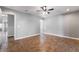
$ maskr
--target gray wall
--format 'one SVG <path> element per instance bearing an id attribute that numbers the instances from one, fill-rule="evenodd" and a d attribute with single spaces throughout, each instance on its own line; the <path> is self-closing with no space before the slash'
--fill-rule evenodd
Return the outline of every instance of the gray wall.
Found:
<path id="1" fill-rule="evenodd" d="M 40 25 L 39 18 L 31 15 L 25 14 L 17 14 L 16 25 L 16 37 L 25 37 L 31 35 L 40 33 Z"/>
<path id="2" fill-rule="evenodd" d="M 59 15 L 47 18 L 44 23 L 45 29 L 44 31 L 47 33 L 50 33 L 60 35 L 71 37 L 79 38 L 79 12 L 76 12 L 67 14 L 61 15 Z"/>
<path id="3" fill-rule="evenodd" d="M 45 20 L 44 21 L 44 31 L 48 33 L 59 34 L 63 34 L 62 31 L 63 30 L 62 25 L 62 16 L 52 16 L 54 17 L 50 17 Z"/>
<path id="4" fill-rule="evenodd" d="M 70 14 L 64 15 L 64 19 L 62 20 L 64 20 L 63 22 L 64 24 L 63 23 L 64 27 L 63 25 L 64 30 L 63 28 L 64 34 L 66 36 L 79 38 L 79 12 L 74 12 L 76 13 L 72 13 Z"/>
<path id="5" fill-rule="evenodd" d="M 1 7 L 3 12 L 7 12 L 14 13 L 16 15 L 15 26 L 16 30 L 15 31 L 15 37 L 18 38 L 25 37 L 31 35 L 37 34 L 40 33 L 40 21 L 39 20 L 40 18 L 34 15 L 28 14 L 29 13 L 24 13 L 13 10 L 7 8 Z"/>

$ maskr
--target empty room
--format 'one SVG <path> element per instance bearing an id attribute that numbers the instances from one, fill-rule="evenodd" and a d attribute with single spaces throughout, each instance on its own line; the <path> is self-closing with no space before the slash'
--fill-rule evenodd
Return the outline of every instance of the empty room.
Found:
<path id="1" fill-rule="evenodd" d="M 79 6 L 0 6 L 0 51 L 3 52 L 79 52 Z"/>

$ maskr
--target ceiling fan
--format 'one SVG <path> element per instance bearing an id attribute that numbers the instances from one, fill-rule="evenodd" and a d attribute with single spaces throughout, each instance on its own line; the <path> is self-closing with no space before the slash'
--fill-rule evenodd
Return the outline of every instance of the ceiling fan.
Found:
<path id="1" fill-rule="evenodd" d="M 45 13 L 46 11 L 48 15 L 52 10 L 53 12 L 54 8 L 52 8 L 48 9 L 47 6 L 42 6 L 41 8 Z"/>

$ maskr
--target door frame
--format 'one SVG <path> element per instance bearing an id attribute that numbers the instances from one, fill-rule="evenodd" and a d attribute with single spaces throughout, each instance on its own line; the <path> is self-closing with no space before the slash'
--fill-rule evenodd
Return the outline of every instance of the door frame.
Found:
<path id="1" fill-rule="evenodd" d="M 16 14 L 12 12 L 6 12 L 6 15 L 11 14 L 9 15 L 14 15 L 14 40 L 16 40 Z M 7 19 L 8 21 L 8 18 Z"/>

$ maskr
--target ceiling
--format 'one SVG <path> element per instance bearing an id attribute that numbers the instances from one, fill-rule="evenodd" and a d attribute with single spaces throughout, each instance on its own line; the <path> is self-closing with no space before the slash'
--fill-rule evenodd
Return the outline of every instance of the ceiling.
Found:
<path id="1" fill-rule="evenodd" d="M 5 7 L 15 10 L 25 13 L 30 13 L 31 14 L 40 16 L 42 12 L 43 12 L 41 8 L 40 7 L 42 6 L 5 6 Z M 53 8 L 55 9 L 49 13 L 51 14 L 48 15 L 54 15 L 66 13 L 77 11 L 79 10 L 79 6 L 47 6 L 48 9 Z M 66 10 L 69 9 L 69 11 Z"/>

